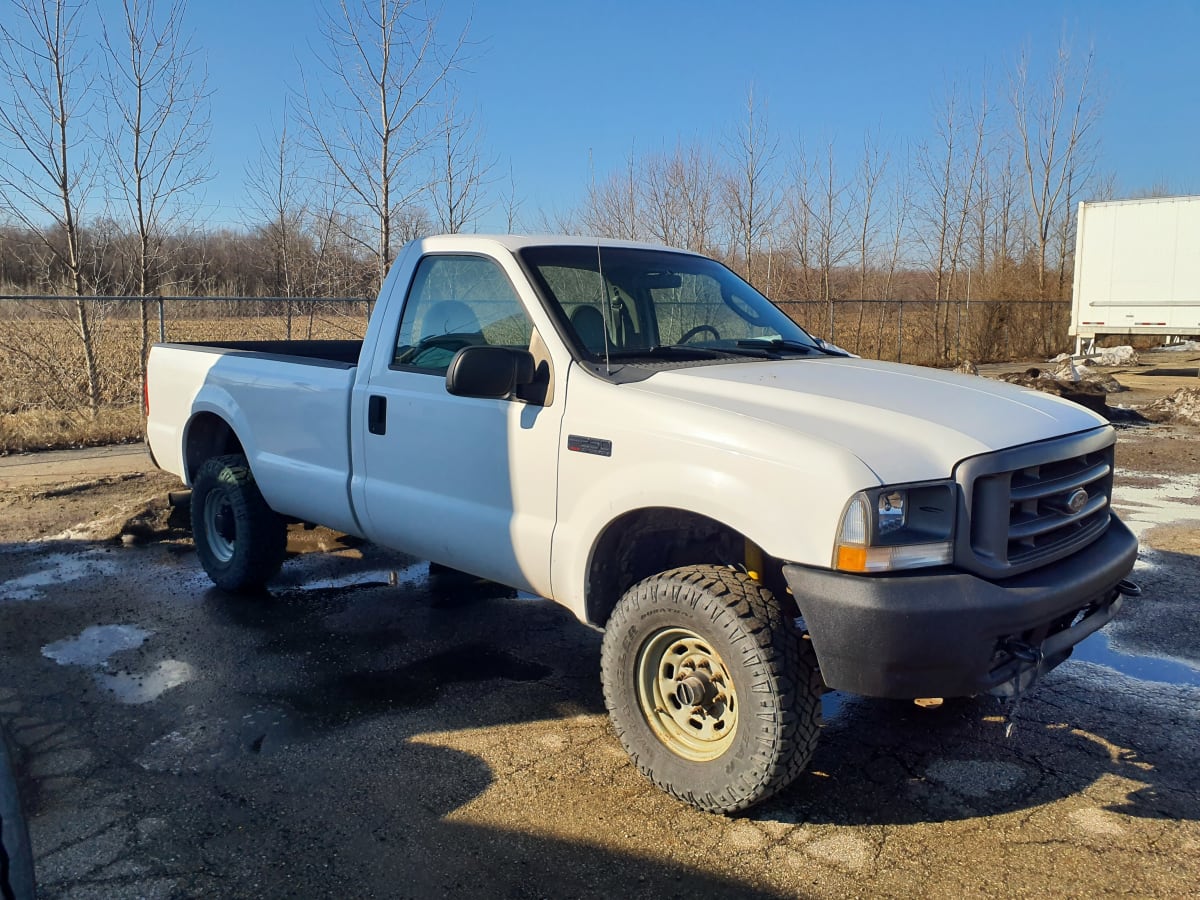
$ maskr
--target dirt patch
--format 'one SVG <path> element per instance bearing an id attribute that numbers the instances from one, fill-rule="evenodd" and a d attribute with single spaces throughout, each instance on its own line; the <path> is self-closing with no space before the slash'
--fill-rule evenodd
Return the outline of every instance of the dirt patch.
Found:
<path id="1" fill-rule="evenodd" d="M 181 487 L 177 477 L 164 472 L 151 471 L 146 473 L 131 473 L 88 479 L 67 479 L 55 486 L 47 488 L 6 490 L 0 497 L 0 543 L 11 544 L 57 536 L 72 537 L 95 541 L 115 540 L 127 533 L 137 538 L 150 530 L 164 529 L 170 513 L 166 494 Z"/>
<path id="2" fill-rule="evenodd" d="M 1157 526 L 1143 533 L 1143 542 L 1157 550 L 1200 557 L 1200 527 L 1195 524 L 1173 523 L 1173 524 Z"/>
<path id="3" fill-rule="evenodd" d="M 1165 475 L 1195 474 L 1200 472 L 1200 427 L 1187 425 L 1152 425 L 1147 427 L 1129 428 L 1119 432 L 1116 459 L 1119 470 L 1140 473 L 1153 473 Z"/>

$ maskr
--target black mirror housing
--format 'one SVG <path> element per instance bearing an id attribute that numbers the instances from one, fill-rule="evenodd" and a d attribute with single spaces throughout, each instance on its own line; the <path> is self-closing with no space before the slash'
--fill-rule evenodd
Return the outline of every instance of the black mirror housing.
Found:
<path id="1" fill-rule="evenodd" d="M 533 356 L 528 351 L 499 346 L 470 346 L 460 349 L 451 362 L 446 374 L 446 389 L 451 395 L 484 398 L 501 399 L 511 396 L 519 386 L 531 383 L 534 379 L 535 367 Z"/>

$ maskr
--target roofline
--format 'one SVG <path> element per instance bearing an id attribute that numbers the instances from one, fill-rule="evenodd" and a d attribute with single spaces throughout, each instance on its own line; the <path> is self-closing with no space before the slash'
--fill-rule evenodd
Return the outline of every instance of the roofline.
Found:
<path id="1" fill-rule="evenodd" d="M 530 247 L 553 246 L 578 246 L 654 250 L 702 256 L 694 251 L 646 242 L 618 240 L 591 236 L 543 234 L 539 235 L 507 234 L 440 234 L 418 239 L 419 243 L 431 245 L 469 245 L 474 242 L 490 242 L 513 252 Z"/>
<path id="2" fill-rule="evenodd" d="M 1200 201 L 1200 195 L 1175 195 L 1177 196 L 1130 198 L 1103 200 L 1081 201 L 1080 205 L 1091 207 L 1111 205 L 1123 205 L 1149 203 L 1182 202 Z"/>

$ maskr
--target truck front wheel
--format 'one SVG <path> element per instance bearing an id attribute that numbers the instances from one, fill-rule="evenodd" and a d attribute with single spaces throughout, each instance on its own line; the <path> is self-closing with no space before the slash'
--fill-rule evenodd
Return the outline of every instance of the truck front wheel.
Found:
<path id="1" fill-rule="evenodd" d="M 191 524 L 198 555 L 204 570 L 218 587 L 231 592 L 247 592 L 263 587 L 280 569 L 285 555 L 287 536 L 286 522 L 269 507 L 257 487 L 245 457 L 241 455 L 226 455 L 209 459 L 201 467 L 194 481 L 191 504 Z"/>
<path id="2" fill-rule="evenodd" d="M 728 813 L 747 808 L 784 788 L 804 769 L 815 748 L 819 733 L 821 682 L 811 644 L 801 640 L 786 625 L 773 594 L 744 574 L 722 567 L 694 566 L 668 571 L 636 584 L 622 597 L 606 627 L 602 650 L 602 677 L 607 708 L 619 738 L 639 770 L 664 791 L 704 811 Z"/>

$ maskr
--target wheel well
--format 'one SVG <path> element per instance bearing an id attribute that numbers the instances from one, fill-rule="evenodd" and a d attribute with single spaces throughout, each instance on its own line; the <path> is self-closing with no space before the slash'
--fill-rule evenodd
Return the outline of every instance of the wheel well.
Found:
<path id="1" fill-rule="evenodd" d="M 193 483 L 200 466 L 211 457 L 228 454 L 244 454 L 244 450 L 236 434 L 226 421 L 214 413 L 203 412 L 195 416 L 188 425 L 184 460 L 189 484 Z"/>
<path id="2" fill-rule="evenodd" d="M 766 555 L 740 532 L 706 516 L 675 508 L 648 508 L 630 512 L 609 523 L 596 543 L 589 563 L 585 586 L 587 621 L 594 626 L 603 627 L 623 594 L 637 582 L 661 572 L 686 565 L 711 564 L 763 569 L 758 576 L 786 607 L 789 600 L 782 578 L 782 563 Z"/>

